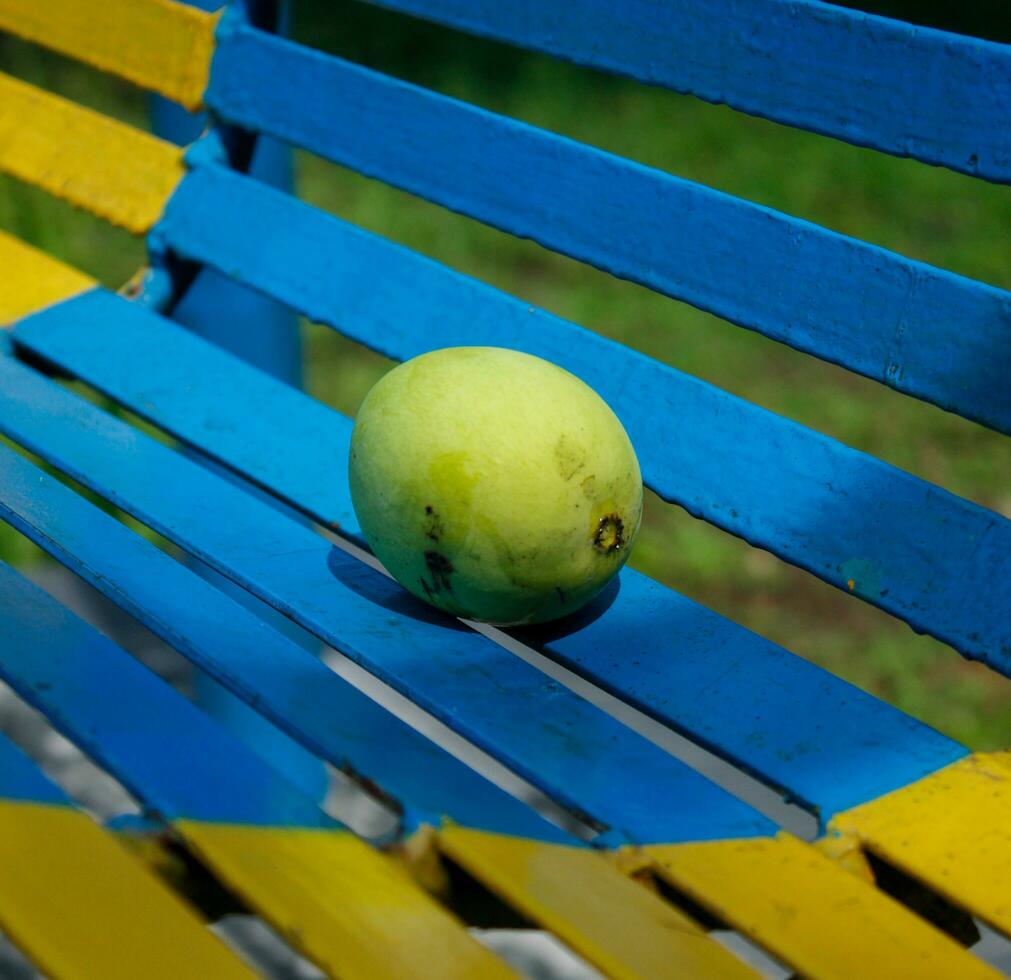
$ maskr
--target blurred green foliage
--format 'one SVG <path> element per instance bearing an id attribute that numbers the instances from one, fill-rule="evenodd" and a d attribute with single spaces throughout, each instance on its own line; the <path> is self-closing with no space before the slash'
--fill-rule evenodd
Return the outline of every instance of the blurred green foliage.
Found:
<path id="1" fill-rule="evenodd" d="M 1011 270 L 1006 259 L 1011 210 L 1009 189 L 793 130 L 692 99 L 583 70 L 353 3 L 296 0 L 293 33 L 298 40 L 655 166 L 993 284 L 1011 289 Z M 304 154 L 298 154 L 298 190 L 305 199 L 332 212 L 868 452 L 998 511 L 1011 515 L 1011 441 L 686 306 L 651 293 Z M 1011 684 L 855 599 L 650 496 L 645 529 L 633 565 L 980 749 L 1011 744 Z M 141 245 L 37 193 L 0 179 L 0 224 L 115 285 L 127 278 L 142 257 Z M 308 387 L 315 396 L 350 414 L 389 362 L 319 326 L 306 325 Z M 144 111 L 138 94 L 92 73 L 9 41 L 0 46 L 0 66 L 135 122 Z M 0 537 L 0 552 L 19 557 L 8 534 Z M 735 275 L 730 267 L 712 274 Z"/>

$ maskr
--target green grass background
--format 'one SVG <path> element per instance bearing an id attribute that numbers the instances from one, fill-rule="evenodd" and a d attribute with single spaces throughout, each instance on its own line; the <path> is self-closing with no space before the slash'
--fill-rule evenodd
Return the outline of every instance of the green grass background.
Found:
<path id="1" fill-rule="evenodd" d="M 661 168 L 999 286 L 1011 288 L 1007 243 L 1011 219 L 1011 191 L 942 170 L 854 148 L 660 90 L 605 76 L 348 3 L 296 0 L 293 33 L 302 41 Z M 1011 514 L 1011 441 L 686 306 L 593 270 L 302 153 L 297 157 L 298 193 L 317 205 L 841 440 L 1004 514 Z M 654 498 L 648 499 L 645 530 L 631 562 L 638 568 L 980 749 L 1011 745 L 1011 684 L 864 604 Z M 143 259 L 143 244 L 10 179 L 0 178 L 0 225 L 116 286 L 129 277 Z M 0 68 L 142 125 L 147 107 L 141 92 L 6 38 L 0 42 Z M 389 362 L 319 326 L 305 324 L 307 387 L 316 397 L 350 413 Z M 36 555 L 22 539 L 0 526 L 0 557 L 23 563 Z M 713 276 L 735 276 L 733 267 L 713 269 Z"/>

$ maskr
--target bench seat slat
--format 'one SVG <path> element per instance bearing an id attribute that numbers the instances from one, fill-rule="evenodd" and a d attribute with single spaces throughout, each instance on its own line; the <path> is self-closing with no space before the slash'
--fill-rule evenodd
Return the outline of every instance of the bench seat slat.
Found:
<path id="1" fill-rule="evenodd" d="M 408 785 L 410 802 L 425 801 L 431 815 L 454 818 L 452 858 L 531 920 L 554 932 L 598 967 L 618 977 L 675 977 L 686 964 L 707 965 L 711 974 L 746 977 L 752 975 L 691 921 L 623 877 L 618 870 L 449 757 L 340 680 L 309 653 L 285 640 L 227 597 L 14 452 L 0 447 L 0 515 L 179 648 L 195 642 L 211 656 L 192 656 L 197 664 L 231 663 L 226 679 L 261 710 L 277 703 L 273 718 L 310 748 L 338 744 L 328 757 L 341 764 L 343 752 L 367 761 L 366 776 L 392 771 L 394 785 Z M 177 820 L 189 844 L 212 866 L 229 869 L 239 863 L 253 878 L 240 877 L 235 886 L 276 923 L 293 928 L 319 915 L 314 894 L 337 890 L 355 895 L 377 881 L 373 863 L 361 860 L 358 844 L 331 832 L 234 826 Z M 0 791 L 37 792 L 27 778 L 14 772 L 0 787 Z M 489 850 L 509 857 L 498 864 L 486 861 Z M 402 937 L 404 926 L 393 917 L 386 925 Z M 467 837 L 461 819 L 483 829 Z M 581 880 L 578 895 L 569 892 L 573 874 Z M 566 878 L 546 880 L 546 873 L 565 870 Z M 411 949 L 415 957 L 425 955 L 414 938 Z M 351 929 L 355 918 L 345 905 L 343 913 Z"/>
<path id="2" fill-rule="evenodd" d="M 283 826 L 335 827 L 335 822 L 157 677 L 37 587 L 5 565 L 0 565 L 0 585 L 5 641 L 0 652 L 0 671 L 7 682 L 32 705 L 43 711 L 57 729 L 66 730 L 81 749 L 98 760 L 157 817 L 172 819 L 183 816 L 198 820 Z"/>
<path id="3" fill-rule="evenodd" d="M 206 13 L 190 5 L 169 0 L 48 0 L 41 4 L 34 0 L 0 0 L 0 28 L 116 75 L 193 109 L 200 108 L 208 77 L 218 15 Z"/>
<path id="4" fill-rule="evenodd" d="M 897 902 L 827 858 L 816 849 L 784 834 L 775 839 L 652 848 L 648 850 L 660 874 L 704 907 L 768 949 L 803 976 L 834 980 L 850 980 L 872 966 L 873 977 L 883 980 L 970 978 L 996 978 L 1001 975 Z M 931 810 L 918 812 L 916 823 L 931 819 Z"/>
<path id="5" fill-rule="evenodd" d="M 94 287 L 96 282 L 90 277 L 0 230 L 0 267 L 4 270 L 0 280 L 0 327 L 51 304 Z"/>
<path id="6" fill-rule="evenodd" d="M 510 976 L 502 964 L 478 945 L 460 925 L 410 882 L 392 863 L 344 830 L 251 752 L 120 649 L 7 566 L 0 564 L 0 615 L 5 623 L 4 645 L 0 650 L 0 676 L 25 700 L 42 711 L 55 726 L 114 775 L 158 816 L 170 819 L 174 828 L 236 892 L 244 896 L 312 959 L 342 977 L 402 977 L 405 961 L 418 976 L 468 978 Z M 324 862 L 329 874 L 320 876 L 313 859 Z"/>
<path id="7" fill-rule="evenodd" d="M 693 305 L 893 387 L 999 429 L 1011 433 L 1011 395 L 1005 380 L 1010 371 L 1011 294 L 732 196 L 248 28 L 226 33 L 216 58 L 207 102 L 233 124 L 264 131 L 440 204 Z"/>
<path id="8" fill-rule="evenodd" d="M 848 837 L 1011 937 L 1011 751 L 978 754 L 958 762 L 910 786 L 838 816 L 829 827 L 836 834 Z"/>
<path id="9" fill-rule="evenodd" d="M 378 572 L 337 549 L 320 536 L 156 442 L 51 383 L 8 357 L 0 357 L 0 430 L 263 599 L 379 677 L 570 809 L 639 842 L 750 836 L 770 830 L 769 821 L 692 770 L 483 636 L 429 609 Z"/>
<path id="10" fill-rule="evenodd" d="M 182 150 L 149 134 L 13 78 L 0 72 L 0 170 L 25 181 L 134 233 L 146 233 L 158 219 L 168 198 L 183 175 Z"/>
<path id="11" fill-rule="evenodd" d="M 500 891 L 520 911 L 556 933 L 600 967 L 614 967 L 615 976 L 666 976 L 644 969 L 642 949 L 674 967 L 688 960 L 718 965 L 727 975 L 751 976 L 697 926 L 622 877 L 617 870 L 418 735 L 341 680 L 314 657 L 277 634 L 236 603 L 13 452 L 0 448 L 0 509 L 14 525 L 177 647 L 192 643 L 209 654 L 192 656 L 199 665 L 231 664 L 228 674 L 214 673 L 262 710 L 278 705 L 270 717 L 312 749 L 336 745 L 323 755 L 345 766 L 347 753 L 366 762 L 365 777 L 391 772 L 394 786 L 408 786 L 408 807 L 424 803 L 428 812 L 417 811 L 407 829 L 415 829 L 418 819 L 449 816 L 506 849 L 521 849 L 531 866 L 557 866 L 580 870 L 585 886 L 577 900 L 568 897 L 566 886 L 551 891 L 525 867 L 471 867 L 472 875 Z M 271 920 L 297 929 L 301 920 L 317 916 L 311 890 L 357 892 L 376 878 L 372 862 L 360 860 L 357 846 L 330 832 L 226 828 L 222 831 L 204 822 L 182 821 L 188 842 L 212 865 L 246 864 L 252 873 L 265 861 L 271 865 L 266 881 L 241 885 L 254 905 L 269 903 Z M 275 865 L 290 869 L 282 875 L 286 888 L 278 891 Z M 388 927 L 403 935 L 403 924 L 393 919 Z M 413 943 L 414 957 L 426 955 Z"/>
<path id="12" fill-rule="evenodd" d="M 525 806 L 440 749 L 335 674 L 317 658 L 280 634 L 233 600 L 13 451 L 0 446 L 0 516 L 269 718 L 314 753 L 370 782 L 404 807 L 407 833 L 424 821 L 437 823 L 446 815 L 464 826 L 545 840 L 573 842 Z"/>
<path id="13" fill-rule="evenodd" d="M 189 907 L 168 890 L 103 829 L 81 811 L 18 750 L 0 734 L 0 926 L 47 975 L 62 978 L 102 977 L 111 980 L 135 980 L 139 975 L 152 980 L 176 980 L 183 976 L 201 975 L 229 980 L 256 976 L 211 933 Z"/>
<path id="14" fill-rule="evenodd" d="M 503 4 L 493 0 L 371 0 L 381 6 L 667 88 L 795 126 L 1001 182 L 1011 181 L 1011 117 L 1004 93 L 1011 85 L 1011 50 L 1005 45 L 917 26 L 812 0 L 746 0 L 683 0 L 674 4 L 659 0 L 644 0 L 618 6 L 603 0 L 530 0 Z"/>
<path id="15" fill-rule="evenodd" d="M 439 832 L 439 848 L 447 857 L 481 880 L 493 891 L 536 920 L 549 922 L 554 933 L 580 951 L 608 977 L 650 980 L 664 978 L 757 978 L 757 974 L 707 937 L 694 921 L 670 903 L 658 903 L 655 896 L 644 887 L 625 878 L 619 887 L 612 880 L 613 867 L 599 855 L 569 848 L 539 846 L 528 841 L 449 826 Z M 574 920 L 584 925 L 583 931 L 574 934 L 570 923 Z M 601 894 L 607 894 L 607 902 L 600 902 Z"/>
<path id="16" fill-rule="evenodd" d="M 156 232 L 161 243 L 262 291 L 386 355 L 402 360 L 442 346 L 485 344 L 517 348 L 550 359 L 592 385 L 616 411 L 637 449 L 646 483 L 662 497 L 864 599 L 1000 671 L 1011 672 L 1011 622 L 1004 612 L 1011 604 L 1011 521 L 871 457 L 581 328 L 262 185 L 212 166 L 193 171 L 180 186 Z"/>
<path id="17" fill-rule="evenodd" d="M 617 596 L 603 617 L 557 631 L 548 626 L 519 632 L 522 639 L 785 791 L 826 817 L 913 781 L 965 754 L 966 749 L 826 672 L 627 568 Z M 318 521 L 364 544 L 351 505 L 346 476 L 337 461 L 348 458 L 351 424 L 348 419 L 177 326 L 118 297 L 98 293 L 52 314 L 17 325 L 12 336 L 25 349 L 88 383 L 164 429 L 273 492 Z"/>

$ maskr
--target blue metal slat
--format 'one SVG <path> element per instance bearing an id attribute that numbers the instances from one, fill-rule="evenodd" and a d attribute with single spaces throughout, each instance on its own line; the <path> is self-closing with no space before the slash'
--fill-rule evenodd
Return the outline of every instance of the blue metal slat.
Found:
<path id="1" fill-rule="evenodd" d="M 207 101 L 230 122 L 270 133 L 354 169 L 698 307 L 895 388 L 1001 430 L 1011 433 L 1011 348 L 1007 343 L 1011 293 L 946 271 L 473 106 L 245 27 L 224 32 L 214 63 Z"/>
<path id="2" fill-rule="evenodd" d="M 58 786 L 49 780 L 29 757 L 9 741 L 4 734 L 0 732 L 0 800 L 12 800 L 57 805 L 70 805 L 70 801 Z"/>
<path id="3" fill-rule="evenodd" d="M 518 633 L 525 641 L 819 811 L 823 818 L 920 778 L 962 756 L 966 749 L 822 670 L 632 570 L 624 570 L 619 591 L 604 616 L 576 626 L 568 623 Z M 46 358 L 219 461 L 237 469 L 317 520 L 364 544 L 351 507 L 344 468 L 350 440 L 350 420 L 121 299 L 99 294 L 88 302 L 15 327 L 14 338 L 34 354 Z"/>
<path id="4" fill-rule="evenodd" d="M 1011 181 L 1011 46 L 918 26 L 813 0 L 679 0 L 636 0 L 619 4 L 601 0 L 371 0 L 374 4 L 632 78 L 900 156 L 907 156 L 999 182 Z"/>
<path id="5" fill-rule="evenodd" d="M 514 347 L 553 361 L 592 385 L 616 411 L 636 447 L 646 484 L 665 499 L 801 567 L 1005 673 L 1011 670 L 1011 573 L 1011 521 L 900 470 L 453 271 L 433 261 L 251 181 L 216 168 L 202 168 L 187 176 L 169 205 L 159 232 L 163 243 L 196 260 L 220 268 L 380 352 L 401 360 L 438 347 L 472 344 Z"/>
<path id="6" fill-rule="evenodd" d="M 613 831 L 607 842 L 629 839 L 640 843 L 744 837 L 771 833 L 774 824 L 669 755 L 481 635 L 427 608 L 385 577 L 291 519 L 196 466 L 187 459 L 69 393 L 9 357 L 0 357 L 0 430 L 245 587 L 359 663 L 570 809 Z"/>
<path id="7" fill-rule="evenodd" d="M 113 775 L 155 815 L 168 819 L 184 818 L 265 826 L 338 827 L 283 779 L 148 670 L 42 590 L 0 562 L 0 620 L 3 624 L 3 643 L 0 647 L 0 678 Z"/>
<path id="8" fill-rule="evenodd" d="M 16 528 L 305 746 L 386 793 L 404 812 L 404 833 L 413 832 L 421 822 L 437 823 L 444 815 L 467 827 L 545 840 L 572 841 L 529 809 L 394 717 L 334 673 L 310 653 L 270 627 L 257 616 L 10 449 L 0 446 L 0 517 Z"/>

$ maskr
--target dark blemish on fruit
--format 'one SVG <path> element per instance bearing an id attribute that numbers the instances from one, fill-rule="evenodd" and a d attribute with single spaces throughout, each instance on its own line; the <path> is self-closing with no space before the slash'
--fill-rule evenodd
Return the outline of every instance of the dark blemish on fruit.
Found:
<path id="1" fill-rule="evenodd" d="M 592 500 L 595 493 L 595 475 L 591 474 L 582 480 L 580 485 L 584 495 L 587 499 Z"/>
<path id="2" fill-rule="evenodd" d="M 424 531 L 427 538 L 436 543 L 440 541 L 442 537 L 444 529 L 439 516 L 431 505 L 426 505 L 425 510 L 426 517 L 425 522 Z"/>
<path id="3" fill-rule="evenodd" d="M 452 594 L 452 585 L 450 577 L 454 570 L 452 563 L 438 551 L 428 550 L 425 554 L 426 565 L 432 580 L 430 593 L 429 586 L 423 581 L 427 594 L 445 591 Z"/>
<path id="4" fill-rule="evenodd" d="M 555 590 L 558 597 L 560 604 L 564 605 L 565 601 L 565 595 L 564 590 L 560 587 L 556 585 Z"/>
<path id="5" fill-rule="evenodd" d="M 625 542 L 624 525 L 622 520 L 618 514 L 610 514 L 601 517 L 592 539 L 594 547 L 604 553 L 611 553 L 616 552 L 622 548 Z"/>
<path id="6" fill-rule="evenodd" d="M 559 439 L 555 448 L 556 462 L 562 479 L 568 481 L 578 472 L 586 466 L 586 458 L 584 450 L 579 445 L 573 445 L 564 434 Z"/>

